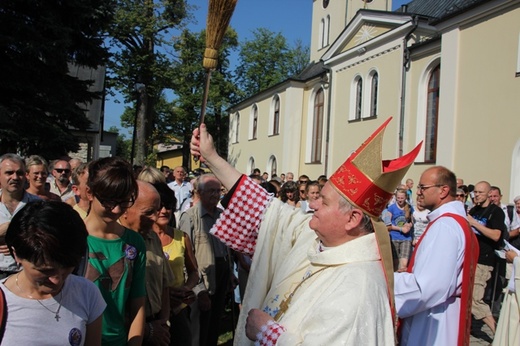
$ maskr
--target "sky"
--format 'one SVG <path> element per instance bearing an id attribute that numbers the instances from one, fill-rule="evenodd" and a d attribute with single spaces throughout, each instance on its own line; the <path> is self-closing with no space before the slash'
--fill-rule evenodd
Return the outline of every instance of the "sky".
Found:
<path id="1" fill-rule="evenodd" d="M 312 10 L 312 0 L 238 0 L 230 25 L 237 31 L 240 42 L 253 38 L 252 34 L 255 29 L 262 28 L 266 28 L 275 33 L 279 32 L 286 38 L 288 43 L 292 46 L 297 40 L 301 40 L 304 45 L 310 46 Z M 120 121 L 120 117 L 124 110 L 123 97 L 118 94 L 114 97 L 107 98 L 105 105 L 105 122 L 104 126 L 105 130 L 113 126 L 121 128 Z M 194 15 L 196 23 L 190 25 L 190 30 L 199 31 L 205 27 L 206 21 L 208 0 L 189 0 L 189 3 L 198 7 Z M 412 0 L 393 0 L 393 9 L 399 8 L 402 4 L 410 2 Z M 126 129 L 119 131 L 130 138 L 129 132 Z M 364 1 L 362 0 L 352 0 L 355 1 Z"/>

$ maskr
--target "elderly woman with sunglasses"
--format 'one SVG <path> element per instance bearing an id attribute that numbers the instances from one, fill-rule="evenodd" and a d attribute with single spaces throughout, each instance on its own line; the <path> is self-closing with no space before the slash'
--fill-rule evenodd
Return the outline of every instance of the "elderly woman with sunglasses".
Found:
<path id="1" fill-rule="evenodd" d="M 191 337 L 189 315 L 189 309 L 185 308 L 194 301 L 196 297 L 195 291 L 197 291 L 196 285 L 199 281 L 198 267 L 190 238 L 182 231 L 169 226 L 171 220 L 173 216 L 173 211 L 177 203 L 174 191 L 168 187 L 166 183 L 160 182 L 153 184 L 161 196 L 161 207 L 156 221 L 153 228 L 161 241 L 164 253 L 168 260 L 175 277 L 175 282 L 170 294 L 171 310 L 171 316 L 170 320 L 171 324 L 170 332 L 171 338 L 170 344 L 178 346 L 190 346 L 192 342 Z"/>
<path id="2" fill-rule="evenodd" d="M 106 305 L 97 287 L 85 278 L 74 275 L 70 275 L 85 254 L 88 234 L 81 218 L 69 205 L 61 202 L 51 202 L 40 201 L 29 203 L 13 217 L 6 234 L 6 242 L 22 270 L 10 276 L 0 284 L 6 298 L 8 313 L 2 345 L 100 345 L 101 339 L 102 315 Z"/>

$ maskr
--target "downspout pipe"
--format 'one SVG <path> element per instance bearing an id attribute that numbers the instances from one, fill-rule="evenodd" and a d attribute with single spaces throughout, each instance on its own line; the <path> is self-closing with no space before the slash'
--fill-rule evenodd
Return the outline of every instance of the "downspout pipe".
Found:
<path id="1" fill-rule="evenodd" d="M 406 79 L 406 75 L 410 68 L 410 51 L 408 47 L 408 42 L 411 36 L 418 26 L 418 16 L 413 16 L 412 21 L 412 26 L 411 30 L 407 33 L 403 39 L 403 64 L 402 69 L 401 92 L 400 112 L 399 129 L 399 157 L 403 156 L 404 145 L 405 107 Z"/>
<path id="2" fill-rule="evenodd" d="M 323 63 L 323 68 L 327 71 L 328 77 L 328 83 L 327 118 L 326 132 L 325 143 L 325 148 L 324 169 L 324 175 L 328 177 L 329 154 L 330 140 L 330 129 L 331 111 L 332 89 L 332 71 L 331 67 Z M 322 87 L 325 88 L 322 83 Z"/>

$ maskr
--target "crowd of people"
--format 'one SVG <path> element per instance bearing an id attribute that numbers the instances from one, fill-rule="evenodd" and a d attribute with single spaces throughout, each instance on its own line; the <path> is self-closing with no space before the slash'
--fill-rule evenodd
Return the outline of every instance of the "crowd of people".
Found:
<path id="1" fill-rule="evenodd" d="M 48 164 L 44 158 L 34 155 L 24 160 L 14 153 L 0 156 L 0 289 L 5 307 L 0 326 L 2 345 L 27 344 L 37 339 L 41 345 L 216 345 L 226 304 L 233 298 L 240 310 L 234 337 L 236 345 L 316 345 L 320 344 L 375 345 L 446 345 L 468 345 L 472 318 L 487 324 L 495 336 L 493 345 L 520 345 L 519 301 L 515 286 L 520 283 L 520 196 L 516 197 L 513 205 L 502 205 L 500 189 L 483 180 L 468 186 L 446 167 L 436 166 L 423 171 L 415 191 L 411 177 L 401 184 L 420 147 L 391 162 L 392 169 L 382 170 L 379 151 L 366 148 L 382 138 L 387 121 L 330 176 L 311 177 L 290 172 L 275 175 L 255 169 L 246 175 L 236 170 L 217 154 L 204 124 L 193 132 L 190 150 L 210 168 L 211 173 L 199 170 L 190 173 L 183 167 L 133 167 L 125 160 L 113 157 L 85 163 L 75 159 L 57 159 Z"/>

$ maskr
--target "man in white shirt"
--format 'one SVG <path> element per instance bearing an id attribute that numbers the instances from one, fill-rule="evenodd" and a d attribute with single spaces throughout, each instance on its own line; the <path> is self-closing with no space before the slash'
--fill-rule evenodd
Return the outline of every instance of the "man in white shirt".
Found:
<path id="1" fill-rule="evenodd" d="M 175 192 L 177 203 L 176 208 L 174 212 L 177 226 L 179 224 L 180 216 L 186 210 L 191 207 L 193 188 L 191 184 L 185 180 L 186 176 L 186 172 L 185 168 L 181 166 L 176 166 L 173 172 L 174 180 L 167 185 Z"/>
<path id="2" fill-rule="evenodd" d="M 18 271 L 18 267 L 14 259 L 11 255 L 4 239 L 9 223 L 13 216 L 29 202 L 41 199 L 25 191 L 26 170 L 24 161 L 17 154 L 8 153 L 0 157 L 0 185 L 2 189 L 0 196 L 0 278 L 6 277 L 13 273 Z"/>
<path id="3" fill-rule="evenodd" d="M 72 184 L 70 180 L 72 171 L 69 162 L 62 160 L 56 160 L 53 164 L 52 171 L 52 175 L 54 178 L 50 184 L 50 192 L 54 193 L 60 197 L 62 201 L 74 206 L 76 203 L 74 191 L 72 189 Z"/>
<path id="4" fill-rule="evenodd" d="M 428 216 L 429 225 L 418 243 L 410 260 L 407 272 L 394 273 L 394 288 L 397 314 L 402 319 L 400 345 L 422 345 L 426 346 L 437 345 L 468 345 L 471 317 L 469 313 L 471 302 L 475 270 L 478 254 L 478 243 L 466 220 L 466 214 L 463 204 L 456 200 L 456 179 L 454 174 L 444 167 L 438 166 L 427 169 L 421 176 L 417 188 L 417 204 L 432 211 Z"/>

